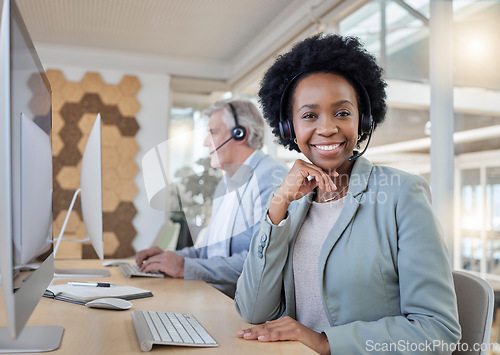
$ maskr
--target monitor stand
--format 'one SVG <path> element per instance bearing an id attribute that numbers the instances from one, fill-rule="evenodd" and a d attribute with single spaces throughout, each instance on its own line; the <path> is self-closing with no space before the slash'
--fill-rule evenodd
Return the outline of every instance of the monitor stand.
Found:
<path id="1" fill-rule="evenodd" d="M 107 277 L 111 275 L 109 271 L 103 268 L 101 269 L 68 269 L 54 268 L 54 277 Z M 36 270 L 40 266 L 33 264 L 25 264 L 27 265 L 17 266 L 15 272 L 20 273 L 18 272 L 25 271 Z M 1 281 L 1 274 L 0 279 Z"/>
<path id="2" fill-rule="evenodd" d="M 66 269 L 54 268 L 54 277 L 107 277 L 111 275 L 110 271 L 103 268 L 101 269 Z"/>
<path id="3" fill-rule="evenodd" d="M 56 268 L 54 271 L 54 277 L 107 277 L 111 275 L 109 271 L 103 268 L 101 269 L 62 269 Z M 57 252 L 61 241 L 64 240 L 78 242 L 82 242 L 89 241 L 89 238 L 83 239 L 62 239 L 69 217 L 73 209 L 74 205 L 79 193 L 82 191 L 79 188 L 74 194 L 72 201 L 68 210 L 54 249 L 54 258 Z"/>
<path id="4" fill-rule="evenodd" d="M 43 352 L 57 350 L 60 346 L 64 328 L 60 326 L 28 326 L 30 327 L 25 327 L 16 340 L 13 340 L 10 335 L 9 329 L 5 327 L 0 327 L 0 353 L 10 353 Z"/>

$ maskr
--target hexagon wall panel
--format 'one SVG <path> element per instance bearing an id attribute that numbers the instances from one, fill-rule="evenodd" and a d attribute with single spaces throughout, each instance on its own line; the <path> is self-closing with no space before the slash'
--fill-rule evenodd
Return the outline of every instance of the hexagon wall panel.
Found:
<path id="1" fill-rule="evenodd" d="M 137 212 L 133 202 L 138 190 L 133 180 L 139 169 L 134 159 L 140 148 L 134 137 L 140 128 L 135 117 L 140 108 L 140 104 L 136 96 L 141 87 L 140 81 L 135 76 L 125 75 L 117 85 L 105 83 L 99 73 L 86 73 L 80 82 L 68 82 L 61 71 L 50 69 L 47 73 L 53 92 L 52 98 L 53 124 L 54 199 L 53 204 L 54 226 L 54 238 L 58 236 L 71 201 L 75 192 L 79 187 L 81 159 L 89 133 L 97 114 L 101 114 L 102 126 L 103 225 L 104 251 L 105 258 L 122 258 L 132 256 L 135 252 L 131 244 L 136 234 L 132 221 Z M 89 243 L 78 243 L 62 242 L 57 257 L 62 258 L 95 258 L 96 254 Z M 79 196 L 74 208 L 65 231 L 64 238 L 85 239 L 86 233 L 82 218 L 80 200 Z"/>

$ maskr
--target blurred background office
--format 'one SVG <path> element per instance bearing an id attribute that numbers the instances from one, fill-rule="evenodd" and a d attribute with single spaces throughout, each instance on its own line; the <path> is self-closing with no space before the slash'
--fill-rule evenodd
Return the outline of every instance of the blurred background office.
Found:
<path id="1" fill-rule="evenodd" d="M 168 140 L 166 176 L 177 186 L 194 239 L 209 219 L 210 187 L 217 178 L 204 160 L 208 153 L 202 146 L 207 120 L 200 112 L 217 99 L 238 96 L 255 100 L 261 75 L 277 55 L 285 51 L 295 42 L 317 32 L 359 36 L 385 69 L 388 86 L 388 112 L 386 122 L 377 129 L 366 155 L 375 163 L 390 165 L 424 176 L 431 184 L 436 212 L 443 223 L 452 266 L 500 276 L 500 43 L 496 35 L 500 32 L 500 3 L 491 1 L 362 0 L 18 0 L 18 4 L 53 88 L 54 235 L 58 235 L 74 190 L 79 186 L 79 163 L 88 132 L 97 112 L 102 116 L 104 240 L 106 258 L 119 258 L 133 255 L 135 251 L 150 246 L 162 228 L 171 223 L 171 212 L 179 208 L 179 197 L 173 192 L 165 210 L 151 209 L 145 190 L 141 161 L 147 151 Z M 62 245 L 57 257 L 95 257 L 91 245 L 67 243 Z M 299 156 L 275 145 L 271 133 L 267 132 L 265 151 L 285 162 L 293 161 Z M 66 229 L 67 233 L 83 238 L 85 231 L 78 208 L 72 215 Z M 207 187 L 204 191 L 194 191 L 192 186 L 201 183 Z"/>

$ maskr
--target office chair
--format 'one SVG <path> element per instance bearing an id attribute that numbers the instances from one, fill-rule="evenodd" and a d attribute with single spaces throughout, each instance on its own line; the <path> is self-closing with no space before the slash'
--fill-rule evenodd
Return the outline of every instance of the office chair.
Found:
<path id="1" fill-rule="evenodd" d="M 453 354 L 478 354 L 484 355 L 488 354 L 488 345 L 490 341 L 490 336 L 493 316 L 494 294 L 491 285 L 483 279 L 469 272 L 454 270 L 453 276 L 458 308 L 459 320 L 462 330 L 462 335 L 461 344 L 466 344 L 469 346 L 459 346 Z M 479 349 L 474 349 L 474 344 L 482 344 Z"/>

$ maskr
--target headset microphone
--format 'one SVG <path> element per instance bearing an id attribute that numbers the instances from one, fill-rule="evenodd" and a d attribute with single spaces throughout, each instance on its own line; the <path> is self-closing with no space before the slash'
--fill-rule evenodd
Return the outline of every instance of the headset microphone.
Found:
<path id="1" fill-rule="evenodd" d="M 212 155 L 214 153 L 223 146 L 227 143 L 232 139 L 233 139 L 233 136 L 232 136 L 229 138 L 221 144 L 215 149 L 210 152 L 209 151 L 209 155 Z"/>

